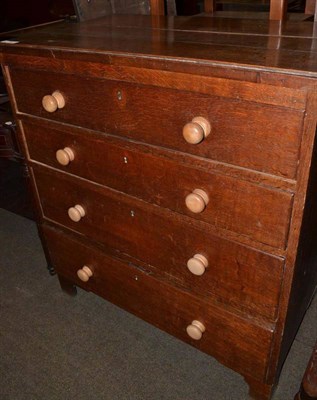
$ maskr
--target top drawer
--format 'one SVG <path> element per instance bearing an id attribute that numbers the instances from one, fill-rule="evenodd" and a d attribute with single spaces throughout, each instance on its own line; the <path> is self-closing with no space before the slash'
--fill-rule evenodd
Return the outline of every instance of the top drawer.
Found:
<path id="1" fill-rule="evenodd" d="M 200 93 L 122 82 L 40 71 L 11 69 L 11 77 L 16 96 L 17 107 L 20 112 L 118 135 L 208 158 L 289 178 L 295 178 L 301 135 L 303 112 L 293 109 L 229 98 L 208 95 Z M 205 117 L 211 124 L 211 134 L 197 144 L 188 144 L 182 134 L 184 126 L 198 116 Z M 54 112 L 46 112 L 42 105 L 42 98 L 58 90 L 65 97 L 65 107 Z M 241 83 L 241 93 L 243 90 L 243 83 Z"/>

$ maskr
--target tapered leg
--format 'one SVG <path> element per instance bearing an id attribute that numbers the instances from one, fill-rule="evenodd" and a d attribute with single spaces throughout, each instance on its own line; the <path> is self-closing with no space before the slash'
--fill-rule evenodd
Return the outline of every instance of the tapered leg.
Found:
<path id="1" fill-rule="evenodd" d="M 58 276 L 60 284 L 61 287 L 64 292 L 71 296 L 76 296 L 77 292 L 77 289 L 75 285 L 70 281 L 63 277 L 59 275 Z"/>
<path id="2" fill-rule="evenodd" d="M 275 387 L 274 385 L 269 385 L 264 383 L 260 381 L 253 380 L 252 378 L 246 377 L 245 376 L 245 381 L 248 383 L 249 387 L 249 395 L 251 399 L 258 400 L 270 400 L 273 394 Z"/>

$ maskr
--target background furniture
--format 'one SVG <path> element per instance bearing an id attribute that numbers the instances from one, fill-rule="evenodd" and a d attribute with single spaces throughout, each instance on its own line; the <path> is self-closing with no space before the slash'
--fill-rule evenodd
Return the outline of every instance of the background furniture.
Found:
<path id="1" fill-rule="evenodd" d="M 270 13 L 269 18 L 272 20 L 281 20 L 285 18 L 287 10 L 287 0 L 270 0 Z M 208 12 L 214 12 L 216 9 L 216 0 L 204 0 L 205 11 Z"/>
<path id="2" fill-rule="evenodd" d="M 21 152 L 16 133 L 16 127 L 12 113 L 8 97 L 2 76 L 0 76 L 0 207 L 16 213 L 28 218 L 33 218 L 33 208 L 31 204 L 29 192 L 29 176 L 27 166 Z"/>
<path id="3" fill-rule="evenodd" d="M 314 4 L 315 0 L 309 0 L 304 8 L 305 0 L 207 0 L 188 0 L 184 1 L 170 0 L 113 0 L 109 1 L 101 0 L 96 0 L 93 2 L 88 2 L 84 0 L 74 0 L 74 4 L 77 16 L 80 21 L 87 20 L 111 14 L 131 14 L 172 15 L 195 14 L 203 12 L 210 14 L 214 14 L 217 10 L 226 10 L 232 16 L 238 16 L 240 11 L 240 16 L 248 17 L 252 16 L 254 18 L 250 12 L 263 11 L 267 11 L 271 20 L 280 20 L 285 18 L 287 10 L 293 12 L 303 12 L 305 7 L 306 14 L 314 14 Z M 255 16 L 257 18 L 262 14 L 258 12 Z M 248 11 L 243 13 L 241 11 Z"/>
<path id="4" fill-rule="evenodd" d="M 27 166 L 21 152 L 18 139 L 16 133 L 16 127 L 14 119 L 2 75 L 0 72 L 0 207 L 21 215 L 25 217 L 33 219 L 33 208 L 29 193 L 29 176 Z M 19 0 L 2 0 L 0 3 L 0 31 L 8 31 L 33 25 L 56 20 L 70 15 L 74 13 L 72 0 L 31 0 L 27 2 Z"/>
<path id="5" fill-rule="evenodd" d="M 250 394 L 257 399 L 270 399 L 284 360 L 316 286 L 317 199 L 315 134 L 316 130 L 316 59 L 311 48 L 314 26 L 289 23 L 281 31 L 279 46 L 270 47 L 270 22 L 259 24 L 235 20 L 235 32 L 231 20 L 180 17 L 172 19 L 119 15 L 78 24 L 64 22 L 15 33 L 17 44 L 1 43 L 1 61 L 15 109 L 21 141 L 30 167 L 41 232 L 49 263 L 56 269 L 62 289 L 75 295 L 75 286 L 90 290 L 212 356 L 244 376 L 250 387 Z"/>
<path id="6" fill-rule="evenodd" d="M 299 393 L 295 396 L 295 400 L 317 400 L 317 341 L 306 369 L 305 373 Z"/>

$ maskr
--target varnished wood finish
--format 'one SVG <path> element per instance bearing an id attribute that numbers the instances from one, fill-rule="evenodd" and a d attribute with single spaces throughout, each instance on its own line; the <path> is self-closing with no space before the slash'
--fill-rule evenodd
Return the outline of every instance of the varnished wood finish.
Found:
<path id="1" fill-rule="evenodd" d="M 249 386 L 249 395 L 251 399 L 260 400 L 265 400 L 270 399 L 273 393 L 275 388 L 273 384 L 267 384 L 249 377 L 246 377 L 245 379 Z"/>
<path id="2" fill-rule="evenodd" d="M 185 165 L 180 166 L 166 159 L 147 154 L 131 151 L 126 148 L 114 147 L 99 139 L 95 142 L 90 138 L 83 138 L 83 147 L 79 143 L 80 138 L 70 137 L 66 139 L 65 134 L 58 139 L 58 135 L 52 134 L 41 148 L 41 154 L 38 154 L 39 148 L 37 144 L 41 136 L 34 135 L 36 131 L 27 127 L 25 131 L 29 141 L 29 149 L 31 158 L 54 167 L 60 168 L 55 159 L 55 149 L 62 145 L 72 146 L 77 160 L 65 167 L 64 171 L 78 175 L 151 202 L 227 230 L 231 230 L 252 238 L 262 243 L 281 248 L 285 247 L 288 230 L 288 224 L 292 201 L 292 195 L 281 190 L 276 191 L 225 176 L 221 176 Z M 186 207 L 186 199 L 197 187 L 207 193 L 209 200 L 208 204 L 202 212 L 196 214 Z M 39 131 L 39 135 L 45 136 L 45 132 Z M 143 180 L 139 179 L 140 174 L 144 175 Z M 267 213 L 262 212 L 267 209 Z"/>
<path id="3" fill-rule="evenodd" d="M 165 14 L 164 9 L 164 0 L 150 0 L 151 12 L 152 15 L 163 15 Z"/>
<path id="4" fill-rule="evenodd" d="M 271 0 L 270 3 L 270 19 L 273 20 L 281 21 L 282 20 L 286 17 L 287 9 L 287 0 Z"/>
<path id="5" fill-rule="evenodd" d="M 317 97 L 316 91 L 317 61 L 315 25 L 283 22 L 192 17 L 171 18 L 136 16 L 112 16 L 81 24 L 60 23 L 15 33 L 16 45 L 0 43 L 0 59 L 3 65 L 26 157 L 31 168 L 32 184 L 37 203 L 41 231 L 45 231 L 44 244 L 60 275 L 62 287 L 73 293 L 73 284 L 91 290 L 213 356 L 226 365 L 243 374 L 250 387 L 250 394 L 257 400 L 270 400 L 287 353 L 316 286 L 317 169 L 315 144 Z M 198 144 L 187 143 L 183 136 L 183 127 L 196 117 L 202 117 L 210 122 L 211 132 Z M 49 114 L 41 107 L 42 97 L 57 90 L 65 95 L 65 107 Z M 208 199 L 202 212 L 196 214 L 186 209 L 185 198 L 196 189 L 204 191 Z M 68 209 L 80 205 L 86 214 L 76 223 L 68 217 Z M 199 275 L 192 274 L 186 264 L 198 254 L 204 262 L 198 268 Z M 72 160 L 59 163 L 55 152 L 67 148 L 73 152 Z M 87 282 L 80 281 L 76 273 L 84 267 L 91 268 L 92 274 Z M 185 329 L 192 325 L 198 340 L 190 339 Z"/>
<path id="6" fill-rule="evenodd" d="M 303 119 L 302 113 L 291 111 L 285 108 L 260 105 L 250 102 L 241 102 L 185 92 L 179 100 L 177 91 L 157 90 L 147 86 L 137 87 L 109 81 L 101 91 L 102 84 L 96 80 L 93 86 L 89 84 L 86 88 L 82 85 L 69 89 L 74 95 L 74 103 L 69 99 L 65 108 L 52 114 L 43 111 L 40 104 L 23 96 L 23 88 L 32 90 L 33 98 L 42 98 L 41 93 L 46 75 L 44 73 L 37 89 L 32 89 L 30 79 L 39 75 L 23 72 L 20 79 L 12 81 L 18 85 L 18 107 L 22 111 L 63 122 L 73 122 L 77 125 L 99 130 L 106 130 L 108 134 L 126 135 L 134 139 L 223 162 L 254 169 L 284 177 L 296 178 L 300 132 Z M 187 143 L 183 137 L 183 126 L 190 120 L 189 115 L 198 115 L 202 113 L 211 118 L 212 132 L 206 139 L 196 146 Z M 94 95 L 101 94 L 105 100 L 101 103 L 88 105 L 86 101 L 77 102 L 78 98 L 84 99 L 89 96 L 89 88 L 93 89 Z M 66 90 L 71 81 L 76 79 L 64 75 L 56 77 Z M 180 105 L 174 109 L 168 106 L 176 102 Z M 117 95 L 119 90 L 123 100 L 118 100 Z M 124 126 L 130 126 L 126 134 Z"/>
<path id="7" fill-rule="evenodd" d="M 210 293 L 217 293 L 220 300 L 226 301 L 242 309 L 254 309 L 274 319 L 280 288 L 283 262 L 281 260 L 211 236 L 206 230 L 194 226 L 189 220 L 132 198 L 85 181 L 75 181 L 70 177 L 39 167 L 33 166 L 44 215 L 47 218 L 113 248 L 159 268 L 158 274 L 164 274 L 166 278 L 204 297 L 208 297 Z M 200 252 L 208 258 L 210 266 L 202 279 L 193 276 L 187 269 L 187 262 L 190 257 Z M 69 219 L 67 213 L 69 205 L 74 204 L 79 198 L 86 211 L 85 217 L 79 222 L 74 222 Z M 267 273 L 271 279 L 264 279 Z M 166 226 L 170 227 L 166 234 Z M 241 284 L 244 289 L 241 293 Z"/>
<path id="8" fill-rule="evenodd" d="M 59 275 L 85 288 L 99 294 L 107 299 L 166 331 L 171 333 L 197 348 L 215 356 L 222 361 L 229 362 L 232 367 L 242 369 L 244 373 L 255 376 L 260 380 L 264 378 L 266 361 L 269 356 L 267 350 L 273 333 L 262 326 L 250 323 L 249 319 L 244 319 L 226 311 L 225 309 L 216 307 L 196 298 L 189 293 L 170 286 L 161 280 L 157 280 L 150 274 L 133 264 L 126 264 L 116 259 L 108 257 L 101 252 L 55 230 L 44 227 L 46 237 L 49 239 L 51 255 Z M 205 325 L 206 330 L 201 340 L 191 340 L 186 331 L 186 327 L 194 320 L 198 320 Z M 83 263 L 94 266 L 94 274 L 87 283 L 83 283 L 77 276 L 78 267 Z M 236 355 L 243 346 L 243 351 L 237 360 Z M 239 326 L 241 336 L 236 334 L 236 326 Z M 158 314 L 152 310 L 161 310 Z"/>
<path id="9" fill-rule="evenodd" d="M 117 136 L 97 133 L 95 131 L 81 128 L 69 125 L 63 125 L 44 119 L 39 120 L 27 115 L 23 115 L 23 130 L 27 138 L 30 142 L 29 149 L 32 153 L 31 158 L 47 165 L 60 169 L 62 168 L 56 161 L 52 154 L 52 148 L 56 146 L 57 149 L 61 142 L 71 142 L 76 141 L 78 148 L 87 149 L 97 158 L 104 159 L 104 152 L 112 146 L 118 151 L 119 148 L 128 150 L 139 153 L 150 154 L 156 157 L 164 157 L 177 163 L 189 165 L 193 164 L 196 168 L 206 170 L 217 174 L 226 175 L 264 186 L 274 188 L 293 193 L 296 188 L 296 181 L 292 179 L 286 179 L 279 176 L 265 173 L 260 173 L 254 170 L 236 167 L 234 165 L 225 163 L 212 159 L 207 159 L 197 156 L 188 157 L 188 153 L 182 152 L 177 152 L 157 146 L 150 146 L 144 143 L 133 141 L 127 141 L 123 138 Z M 95 181 L 100 182 L 95 170 L 91 178 L 78 169 L 78 163 L 75 171 L 72 169 L 75 165 L 70 163 L 63 171 L 82 176 Z M 39 141 L 43 136 L 46 140 L 42 140 L 40 150 L 36 144 L 36 137 Z M 103 143 L 107 142 L 110 147 L 104 148 Z M 90 142 L 85 140 L 88 134 L 90 138 Z M 100 162 L 98 168 L 102 168 Z M 99 154 L 98 148 L 102 149 Z"/>
<path id="10" fill-rule="evenodd" d="M 215 11 L 216 9 L 216 0 L 204 0 L 204 11 L 208 13 L 211 13 Z"/>
<path id="11" fill-rule="evenodd" d="M 179 17 L 152 19 L 145 16 L 121 16 L 116 15 L 80 24 L 66 23 L 54 23 L 35 31 L 31 29 L 15 34 L 16 39 L 23 38 L 23 42 L 12 45 L 1 44 L 2 60 L 7 60 L 7 54 L 25 54 L 24 46 L 33 45 L 27 52 L 27 56 L 40 55 L 52 60 L 67 59 L 86 61 L 92 63 L 98 61 L 108 64 L 138 66 L 155 66 L 158 70 L 166 68 L 197 71 L 216 66 L 227 67 L 234 62 L 237 73 L 248 75 L 251 68 L 257 77 L 264 71 L 281 72 L 290 71 L 292 75 L 316 76 L 317 55 L 314 45 L 315 41 L 314 24 L 309 22 L 302 24 L 290 21 L 281 24 L 277 21 L 240 20 L 227 18 Z M 279 42 L 274 46 L 269 45 L 268 37 L 272 31 L 278 31 Z M 145 40 L 153 27 L 159 35 L 150 40 Z M 192 65 L 182 62 L 183 58 L 200 61 L 200 65 Z M 49 43 L 46 38 L 53 35 L 57 38 L 49 50 Z M 129 58 L 125 54 L 138 53 L 142 59 Z M 171 58 L 170 63 L 163 62 L 166 57 Z M 112 34 L 116 28 L 116 35 Z"/>

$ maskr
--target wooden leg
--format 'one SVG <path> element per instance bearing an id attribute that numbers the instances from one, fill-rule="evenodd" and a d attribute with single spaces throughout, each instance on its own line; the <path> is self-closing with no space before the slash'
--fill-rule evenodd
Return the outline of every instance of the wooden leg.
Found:
<path id="1" fill-rule="evenodd" d="M 58 276 L 60 284 L 61 287 L 64 292 L 71 296 L 76 296 L 77 292 L 77 289 L 75 285 L 70 281 L 63 277 L 59 275 Z"/>
<path id="2" fill-rule="evenodd" d="M 287 8 L 287 1 L 285 0 L 271 0 L 270 3 L 270 20 L 276 20 L 281 21 L 285 19 L 286 18 Z"/>
<path id="3" fill-rule="evenodd" d="M 249 395 L 251 399 L 258 400 L 270 400 L 273 394 L 275 388 L 274 385 L 269 385 L 259 381 L 253 380 L 252 378 L 246 377 L 245 376 L 245 381 L 248 383 L 249 387 Z"/>
<path id="4" fill-rule="evenodd" d="M 151 15 L 164 15 L 164 1 L 162 0 L 150 0 L 151 10 Z"/>
<path id="5" fill-rule="evenodd" d="M 305 14 L 315 14 L 316 0 L 306 0 L 305 7 Z"/>
<path id="6" fill-rule="evenodd" d="M 295 400 L 317 400 L 317 341 L 315 347 L 312 353 L 311 357 L 309 361 L 304 375 L 299 393 L 296 395 Z"/>
<path id="7" fill-rule="evenodd" d="M 204 0 L 204 11 L 207 13 L 212 13 L 216 11 L 216 0 Z"/>
<path id="8" fill-rule="evenodd" d="M 53 265 L 49 263 L 47 263 L 47 268 L 49 272 L 49 274 L 53 276 L 54 275 L 56 274 L 55 270 Z"/>

